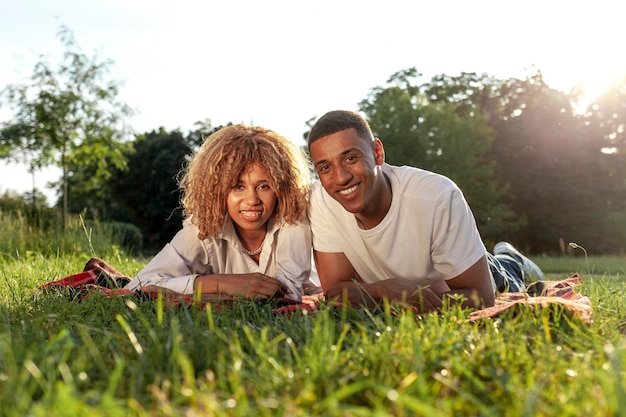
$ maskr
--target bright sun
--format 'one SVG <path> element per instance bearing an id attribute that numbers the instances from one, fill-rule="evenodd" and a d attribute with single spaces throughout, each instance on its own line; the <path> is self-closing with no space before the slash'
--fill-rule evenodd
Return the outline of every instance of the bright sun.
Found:
<path id="1" fill-rule="evenodd" d="M 607 67 L 603 67 L 603 62 L 595 59 L 591 59 L 592 62 L 585 63 L 580 60 L 577 65 L 562 67 L 558 66 L 548 67 L 542 73 L 547 84 L 551 87 L 562 91 L 566 93 L 575 92 L 579 97 L 578 107 L 577 111 L 586 112 L 586 107 L 592 103 L 598 97 L 610 89 L 612 85 L 619 82 L 626 77 L 626 63 L 615 65 L 608 64 Z"/>
<path id="2" fill-rule="evenodd" d="M 549 86 L 567 93 L 576 88 L 581 95 L 581 100 L 589 103 L 607 90 L 610 86 L 626 76 L 626 55 L 622 54 L 623 33 L 622 14 L 617 12 L 615 5 L 607 0 L 597 0 L 591 4 L 583 6 L 575 4 L 566 7 L 560 2 L 546 2 L 542 14 L 527 16 L 534 19 L 539 29 L 527 33 L 525 46 L 522 51 L 524 57 L 532 66 L 541 70 L 544 79 Z"/>

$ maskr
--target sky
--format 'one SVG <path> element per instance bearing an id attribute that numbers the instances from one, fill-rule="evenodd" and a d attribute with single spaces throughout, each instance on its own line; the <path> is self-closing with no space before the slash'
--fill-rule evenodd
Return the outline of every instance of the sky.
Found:
<path id="1" fill-rule="evenodd" d="M 414 66 L 422 75 L 422 83 L 439 74 L 458 75 L 462 72 L 486 73 L 499 78 L 524 78 L 540 70 L 549 86 L 567 92 L 579 83 L 595 94 L 626 72 L 626 57 L 623 53 L 623 15 L 619 1 L 609 0 L 580 1 L 538 0 L 511 2 L 484 0 L 317 0 L 313 1 L 203 0 L 4 0 L 0 10 L 0 90 L 10 84 L 25 84 L 42 54 L 52 63 L 59 62 L 64 49 L 57 35 L 61 24 L 71 29 L 84 55 L 113 60 L 108 78 L 122 84 L 119 98 L 138 112 L 129 122 L 137 134 L 160 128 L 189 132 L 197 121 L 210 119 L 214 126 L 232 122 L 258 125 L 269 128 L 302 145 L 307 120 L 335 109 L 355 110 L 373 87 L 384 86 L 393 73 Z M 32 189 L 32 179 L 24 167 L 0 160 L 0 194 L 6 191 L 21 193 Z M 35 183 L 51 200 L 55 193 L 45 189 L 46 182 L 60 178 L 59 169 L 48 169 L 35 175 Z M 3 105 L 0 109 L 0 122 L 10 122 L 11 112 Z"/>

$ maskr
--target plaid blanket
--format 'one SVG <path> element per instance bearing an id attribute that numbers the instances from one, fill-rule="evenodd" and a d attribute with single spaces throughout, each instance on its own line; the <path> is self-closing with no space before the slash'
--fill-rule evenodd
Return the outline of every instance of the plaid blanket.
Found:
<path id="1" fill-rule="evenodd" d="M 86 264 L 82 272 L 49 282 L 39 286 L 39 290 L 48 291 L 56 289 L 64 289 L 69 291 L 73 298 L 82 299 L 94 293 L 104 294 L 109 297 L 128 296 L 136 296 L 142 300 L 155 300 L 161 295 L 167 307 L 186 305 L 198 305 L 204 309 L 208 303 L 221 307 L 233 301 L 234 297 L 213 294 L 193 295 L 184 295 L 167 289 L 163 289 L 153 286 L 145 288 L 141 291 L 130 290 L 123 288 L 131 279 L 101 259 L 92 257 Z M 312 311 L 317 309 L 317 304 L 321 295 L 304 296 L 301 303 L 288 299 L 276 300 L 277 307 L 276 311 L 280 313 L 290 313 L 300 310 Z"/>
<path id="2" fill-rule="evenodd" d="M 136 292 L 122 288 L 131 280 L 126 276 L 99 258 L 91 258 L 86 264 L 82 272 L 46 283 L 37 288 L 41 290 L 48 290 L 64 288 L 76 290 L 84 296 L 91 292 L 98 292 L 103 293 L 109 296 L 131 295 Z"/>
<path id="3" fill-rule="evenodd" d="M 220 306 L 227 305 L 233 298 L 220 295 L 185 295 L 154 287 L 150 287 L 141 292 L 124 289 L 130 278 L 99 258 L 92 258 L 86 264 L 83 272 L 46 283 L 38 287 L 41 290 L 50 290 L 56 288 L 68 288 L 79 292 L 81 298 L 95 292 L 104 294 L 109 297 L 138 295 L 143 299 L 156 299 L 160 293 L 167 306 L 191 305 L 198 304 L 202 309 L 209 303 Z M 574 288 L 583 282 L 579 274 L 575 274 L 566 279 L 555 281 L 539 281 L 531 284 L 522 293 L 503 293 L 497 296 L 494 306 L 470 312 L 468 322 L 475 322 L 499 316 L 506 312 L 514 312 L 521 308 L 530 308 L 534 311 L 549 308 L 562 309 L 586 323 L 591 323 L 592 307 L 589 298 L 576 292 Z M 325 298 L 321 295 L 305 295 L 300 303 L 285 299 L 278 301 L 277 313 L 288 314 L 303 310 L 314 312 Z"/>
<path id="4" fill-rule="evenodd" d="M 575 291 L 575 287 L 583 283 L 579 274 L 574 274 L 568 278 L 558 281 L 538 281 L 529 285 L 524 293 L 503 293 L 496 297 L 496 302 L 494 306 L 472 312 L 467 321 L 474 322 L 484 319 L 498 316 L 507 311 L 513 312 L 526 306 L 536 312 L 542 309 L 550 308 L 561 309 L 586 323 L 591 323 L 592 307 L 590 299 Z"/>

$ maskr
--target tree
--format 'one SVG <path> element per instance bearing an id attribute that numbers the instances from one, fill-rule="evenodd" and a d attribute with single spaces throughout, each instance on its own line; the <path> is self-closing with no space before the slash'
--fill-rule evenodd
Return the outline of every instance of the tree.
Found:
<path id="1" fill-rule="evenodd" d="M 499 90 L 499 99 L 502 104 L 499 115 L 491 117 L 491 125 L 497 135 L 492 150 L 492 158 L 498 162 L 497 175 L 511 185 L 506 200 L 516 212 L 524 215 L 528 220 L 528 226 L 518 234 L 516 239 L 535 252 L 555 252 L 560 242 L 576 241 L 598 252 L 610 250 L 610 242 L 615 243 L 615 239 L 609 239 L 607 220 L 612 200 L 623 198 L 623 191 L 606 168 L 607 156 L 602 151 L 606 144 L 601 135 L 591 127 L 590 123 L 573 111 L 574 96 L 550 88 L 543 80 L 540 72 L 524 80 L 512 79 L 503 82 Z"/>
<path id="2" fill-rule="evenodd" d="M 0 158 L 6 159 L 12 162 L 25 164 L 29 173 L 32 177 L 32 188 L 31 192 L 32 198 L 31 202 L 34 207 L 38 205 L 37 198 L 40 194 L 36 188 L 35 183 L 35 175 L 36 171 L 42 168 L 42 162 L 36 159 L 36 155 L 41 151 L 38 145 L 38 141 L 33 138 L 30 127 L 21 122 L 17 122 L 12 124 L 3 123 L 0 133 Z"/>
<path id="3" fill-rule="evenodd" d="M 497 80 L 485 74 L 464 73 L 456 77 L 441 75 L 433 78 L 425 90 L 425 95 L 432 101 L 458 104 L 458 114 L 482 113 L 494 133 L 495 139 L 488 157 L 495 164 L 495 179 L 510 189 L 504 200 L 527 225 L 523 228 L 503 228 L 517 244 L 535 252 L 555 251 L 559 242 L 574 240 L 604 252 L 621 247 L 617 242 L 623 241 L 623 235 L 607 218 L 615 219 L 617 207 L 623 207 L 623 168 L 619 174 L 618 158 L 606 150 L 617 149 L 619 134 L 620 125 L 615 115 L 625 113 L 619 103 L 619 88 L 614 89 L 609 99 L 594 104 L 584 119 L 573 112 L 573 105 L 577 98 L 576 91 L 568 94 L 551 89 L 544 81 L 539 71 L 526 79 Z"/>
<path id="4" fill-rule="evenodd" d="M 485 160 L 493 139 L 492 132 L 481 113 L 462 111 L 460 104 L 452 100 L 430 101 L 424 91 L 428 85 L 413 86 L 411 80 L 420 76 L 414 68 L 395 73 L 389 80 L 386 88 L 377 87 L 371 90 L 368 98 L 360 103 L 360 109 L 366 116 L 375 135 L 381 138 L 385 144 L 386 159 L 391 163 L 415 166 L 445 175 L 455 181 L 463 191 L 475 215 L 481 233 L 486 240 L 497 239 L 505 223 L 512 223 L 513 213 L 500 201 L 506 191 L 493 180 L 494 163 Z"/>
<path id="5" fill-rule="evenodd" d="M 209 135 L 220 127 L 213 127 L 209 119 L 194 124 L 196 128 L 184 136 L 179 130 L 169 131 L 162 128 L 140 135 L 120 149 L 128 167 L 118 167 L 105 175 L 97 172 L 104 167 L 114 165 L 104 155 L 99 164 L 79 165 L 80 158 L 76 159 L 76 164 L 67 180 L 74 197 L 69 204 L 70 212 L 83 212 L 87 218 L 93 217 L 101 220 L 131 223 L 139 228 L 144 238 L 143 247 L 150 250 L 158 249 L 170 240 L 181 226 L 182 214 L 179 205 L 180 194 L 177 180 L 180 172 L 192 153 Z M 91 152 L 96 152 L 100 148 L 100 143 L 94 143 L 87 149 Z"/>
<path id="6" fill-rule="evenodd" d="M 626 74 L 616 81 L 588 107 L 587 111 L 582 120 L 584 126 L 582 130 L 587 136 L 592 147 L 588 155 L 593 161 L 595 170 L 591 171 L 587 168 L 583 171 L 588 176 L 599 178 L 596 184 L 591 185 L 597 190 L 598 203 L 605 207 L 606 212 L 605 216 L 604 228 L 596 231 L 597 238 L 588 246 L 594 250 L 604 253 L 623 253 L 626 249 L 626 135 Z"/>
<path id="7" fill-rule="evenodd" d="M 118 101 L 119 83 L 104 79 L 112 62 L 88 57 L 81 52 L 71 31 L 66 26 L 60 26 L 59 35 L 61 42 L 67 49 L 59 66 L 55 69 L 43 59 L 36 64 L 29 83 L 20 85 L 10 85 L 1 92 L 15 112 L 12 122 L 3 123 L 0 149 L 15 160 L 26 162 L 32 171 L 54 164 L 58 165 L 62 171 L 61 183 L 63 203 L 63 224 L 65 225 L 68 209 L 68 179 L 75 167 L 102 164 L 103 159 L 108 163 L 95 170 L 101 177 L 93 180 L 100 183 L 106 180 L 113 167 L 122 168 L 126 165 L 121 144 L 131 132 L 125 125 L 125 119 L 134 113 L 124 102 Z"/>
<path id="8" fill-rule="evenodd" d="M 210 119 L 205 119 L 194 123 L 195 129 L 188 132 L 184 139 L 188 147 L 193 151 L 197 150 L 201 146 L 205 139 L 213 133 L 222 128 L 226 127 L 221 125 L 216 127 L 213 126 Z M 229 123 L 225 126 L 229 126 L 233 123 Z"/>
<path id="9" fill-rule="evenodd" d="M 617 80 L 602 94 L 590 105 L 586 115 L 586 121 L 590 124 L 596 124 L 602 136 L 598 139 L 604 141 L 603 145 L 606 153 L 617 153 L 626 154 L 626 74 Z"/>
<path id="10" fill-rule="evenodd" d="M 152 249 L 159 248 L 168 243 L 182 225 L 182 215 L 179 202 L 180 196 L 178 184 L 178 176 L 191 152 L 186 138 L 177 130 L 170 132 L 161 127 L 158 131 L 152 131 L 138 136 L 134 144 L 134 153 L 129 157 L 129 171 L 117 171 L 108 184 L 112 204 L 107 210 L 112 219 L 137 225 L 144 235 L 144 247 Z"/>
<path id="11" fill-rule="evenodd" d="M 87 218 L 106 220 L 111 219 L 115 204 L 109 184 L 113 177 L 119 173 L 124 173 L 128 171 L 128 161 L 135 152 L 134 142 L 115 142 L 115 147 L 109 148 L 110 141 L 104 136 L 90 138 L 68 158 L 67 163 L 68 168 L 67 185 L 72 191 L 72 199 L 68 199 L 67 208 L 69 213 L 81 213 Z M 59 189 L 63 189 L 62 180 L 50 184 Z M 62 194 L 56 205 L 61 206 L 64 200 Z M 84 164 L 83 161 L 90 159 L 95 161 L 89 164 Z"/>

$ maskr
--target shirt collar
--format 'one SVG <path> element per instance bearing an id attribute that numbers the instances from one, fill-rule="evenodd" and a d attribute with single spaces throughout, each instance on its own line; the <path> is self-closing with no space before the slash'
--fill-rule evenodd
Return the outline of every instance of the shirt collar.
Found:
<path id="1" fill-rule="evenodd" d="M 236 247 L 241 247 L 241 243 L 237 235 L 235 230 L 234 223 L 227 213 L 224 224 L 218 238 L 225 240 L 231 244 Z M 273 242 L 275 234 L 283 225 L 285 221 L 276 221 L 275 216 L 271 216 L 267 222 L 267 231 L 266 236 L 264 242 L 268 240 L 270 244 Z"/>

